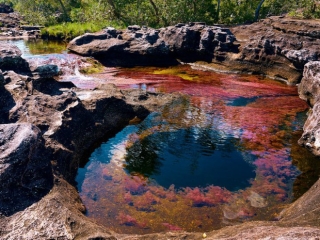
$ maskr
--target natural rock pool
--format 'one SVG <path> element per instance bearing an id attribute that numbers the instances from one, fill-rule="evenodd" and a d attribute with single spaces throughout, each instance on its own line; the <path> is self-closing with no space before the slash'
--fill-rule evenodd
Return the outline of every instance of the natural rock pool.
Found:
<path id="1" fill-rule="evenodd" d="M 113 83 L 122 88 L 137 88 L 151 92 L 181 92 L 183 96 L 169 105 L 163 106 L 143 120 L 133 119 L 131 124 L 99 147 L 91 154 L 90 159 L 79 168 L 76 179 L 80 196 L 87 209 L 86 215 L 109 229 L 119 233 L 144 233 L 181 230 L 203 232 L 249 220 L 276 220 L 279 212 L 288 204 L 307 190 L 320 174 L 313 169 L 320 169 L 309 153 L 297 145 L 297 139 L 301 134 L 302 126 L 306 118 L 306 103 L 298 98 L 296 87 L 290 87 L 283 83 L 251 75 L 222 74 L 194 69 L 187 64 L 168 68 L 157 68 L 153 67 L 124 69 L 118 68 L 105 68 L 104 72 L 87 76 L 75 74 L 70 78 L 77 87 L 90 88 L 105 82 Z M 46 55 L 46 61 L 69 61 L 74 58 L 64 55 Z M 40 53 L 31 53 L 27 56 L 31 58 Z M 20 41 L 20 46 L 29 46 L 24 43 Z M 66 80 L 65 76 L 60 80 Z"/>
<path id="2" fill-rule="evenodd" d="M 276 220 L 278 214 L 284 206 L 292 201 L 296 195 L 301 195 L 301 185 L 294 188 L 294 181 L 301 172 L 291 163 L 306 156 L 306 152 L 292 152 L 298 147 L 294 136 L 299 135 L 306 117 L 307 104 L 298 98 L 296 88 L 283 83 L 256 76 L 248 75 L 222 74 L 194 69 L 187 65 L 166 68 L 158 68 L 108 69 L 106 73 L 93 75 L 100 79 L 107 75 L 110 83 L 114 83 L 122 88 L 138 88 L 152 92 L 181 92 L 184 97 L 168 106 L 164 106 L 141 122 L 136 121 L 95 150 L 86 164 L 80 168 L 76 179 L 81 197 L 87 209 L 87 216 L 94 218 L 100 223 L 119 233 L 147 233 L 171 230 L 207 231 L 249 220 Z"/>

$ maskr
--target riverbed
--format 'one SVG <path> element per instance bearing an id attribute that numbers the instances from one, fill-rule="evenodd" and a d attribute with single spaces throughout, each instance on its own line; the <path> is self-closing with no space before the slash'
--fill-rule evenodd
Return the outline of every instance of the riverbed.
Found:
<path id="1" fill-rule="evenodd" d="M 102 72 L 85 76 L 76 73 L 61 77 L 61 81 L 72 80 L 77 87 L 92 88 L 102 83 L 112 83 L 122 88 L 138 88 L 143 91 L 171 93 L 180 92 L 184 97 L 179 100 L 161 108 L 148 116 L 145 120 L 136 119 L 127 127 L 96 149 L 79 170 L 76 180 L 80 195 L 87 210 L 86 215 L 118 233 L 143 233 L 184 230 L 189 231 L 208 231 L 250 220 L 277 220 L 277 215 L 281 210 L 304 192 L 317 178 L 312 166 L 315 162 L 313 157 L 297 145 L 297 136 L 301 135 L 302 126 L 306 118 L 307 104 L 298 98 L 296 88 L 261 76 L 226 74 L 197 70 L 187 64 L 168 68 L 105 68 Z M 22 40 L 14 43 L 23 50 L 25 58 L 45 56 L 54 58 L 56 52 L 63 59 L 71 59 L 65 49 L 36 52 L 31 49 L 42 49 L 34 43 L 33 47 Z"/>

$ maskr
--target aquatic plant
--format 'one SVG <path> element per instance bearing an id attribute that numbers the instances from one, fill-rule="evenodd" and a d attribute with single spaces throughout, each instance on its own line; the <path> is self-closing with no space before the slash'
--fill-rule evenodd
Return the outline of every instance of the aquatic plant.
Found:
<path id="1" fill-rule="evenodd" d="M 210 186 L 202 190 L 198 187 L 194 188 L 190 188 L 188 187 L 184 189 L 185 197 L 187 199 L 191 200 L 194 207 L 211 206 L 213 206 L 219 203 L 223 203 L 228 201 L 231 195 L 232 194 L 228 191 L 216 186 Z"/>
<path id="2" fill-rule="evenodd" d="M 130 176 L 126 177 L 125 176 L 124 183 L 125 190 L 129 191 L 132 194 L 136 195 L 143 194 L 146 190 L 146 180 L 141 177 L 137 176 Z"/>
<path id="3" fill-rule="evenodd" d="M 133 204 L 136 208 L 137 210 L 142 211 L 151 212 L 149 211 L 154 211 L 154 208 L 151 206 L 159 203 L 159 199 L 149 191 L 146 192 L 146 193 L 140 196 L 139 196 L 134 200 Z"/>
<path id="4" fill-rule="evenodd" d="M 129 205 L 133 205 L 133 199 L 131 194 L 129 193 L 131 192 L 127 192 L 126 194 L 125 192 L 124 199 L 125 203 L 127 203 Z"/>
<path id="5" fill-rule="evenodd" d="M 120 212 L 118 216 L 116 218 L 118 221 L 120 225 L 132 226 L 136 226 L 138 225 L 138 221 L 133 217 L 122 212 Z"/>
<path id="6" fill-rule="evenodd" d="M 163 187 L 159 186 L 150 186 L 149 189 L 153 194 L 161 198 L 166 198 L 167 194 L 167 192 Z"/>
<path id="7" fill-rule="evenodd" d="M 112 180 L 113 176 L 112 178 L 112 174 L 108 168 L 103 168 L 102 171 L 102 175 L 105 180 Z"/>
<path id="8" fill-rule="evenodd" d="M 177 188 L 173 184 L 168 188 L 158 185 L 155 178 L 150 181 L 140 175 L 128 176 L 126 171 L 119 165 L 115 175 L 114 165 L 110 164 L 110 172 L 101 170 L 97 164 L 98 174 L 91 177 L 95 181 L 102 175 L 99 185 L 94 181 L 99 196 L 98 201 L 92 201 L 96 197 L 83 194 L 90 216 L 97 215 L 101 224 L 111 224 L 101 216 L 108 216 L 110 209 L 117 218 L 117 225 L 120 221 L 122 226 L 110 226 L 119 232 L 126 233 L 129 225 L 132 233 L 149 233 L 157 231 L 163 231 L 165 227 L 170 231 L 178 231 L 183 229 L 189 231 L 206 231 L 222 227 L 225 223 L 232 224 L 250 219 L 256 220 L 272 216 L 285 204 L 290 202 L 291 186 L 292 179 L 299 173 L 291 164 L 290 157 L 290 146 L 288 142 L 295 119 L 296 113 L 305 109 L 307 105 L 296 97 L 296 89 L 280 83 L 258 78 L 254 76 L 221 75 L 209 72 L 201 72 L 198 78 L 196 70 L 191 70 L 193 75 L 193 81 L 185 81 L 176 76 L 172 78 L 167 76 L 147 74 L 147 70 L 142 70 L 138 73 L 129 68 L 127 73 L 120 73 L 119 77 L 135 87 L 156 91 L 188 93 L 189 97 L 176 101 L 171 105 L 165 106 L 158 114 L 153 116 L 151 121 L 142 123 L 138 130 L 123 141 L 127 150 L 153 137 L 166 136 L 162 134 L 192 127 L 196 129 L 191 135 L 206 146 L 213 143 L 217 136 L 203 135 L 200 129 L 207 128 L 214 128 L 214 134 L 219 134 L 219 144 L 225 144 L 225 139 L 231 136 L 234 140 L 233 144 L 241 151 L 244 161 L 254 167 L 255 177 L 251 179 L 248 187 L 232 192 L 218 186 Z M 88 179 L 81 188 L 83 192 L 91 192 L 93 188 Z M 158 151 L 164 146 L 154 145 L 148 148 L 154 152 Z M 245 104 L 234 103 L 237 98 L 245 98 Z M 112 181 L 105 181 L 104 176 L 113 176 Z M 115 203 L 123 202 L 118 209 L 114 209 Z M 221 221 L 221 208 L 224 215 Z M 228 152 L 230 146 L 224 145 Z M 141 223 L 141 218 L 146 223 Z M 143 162 L 142 167 L 147 166 Z"/>
<path id="9" fill-rule="evenodd" d="M 163 226 L 167 227 L 168 230 L 173 231 L 182 231 L 183 229 L 178 226 L 173 225 L 168 223 L 162 223 Z"/>

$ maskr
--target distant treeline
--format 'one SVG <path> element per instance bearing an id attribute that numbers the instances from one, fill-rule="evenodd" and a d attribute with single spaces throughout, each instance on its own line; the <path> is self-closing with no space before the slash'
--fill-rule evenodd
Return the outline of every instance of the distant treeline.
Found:
<path id="1" fill-rule="evenodd" d="M 24 16 L 24 20 L 29 24 L 49 26 L 68 22 L 80 24 L 85 23 L 95 24 L 98 26 L 114 24 L 118 26 L 124 26 L 136 24 L 154 27 L 159 27 L 171 25 L 181 22 L 191 22 L 200 21 L 209 24 L 227 24 L 248 23 L 256 21 L 267 16 L 275 15 L 288 14 L 304 18 L 318 18 L 320 15 L 320 1 L 310 0 L 0 0 L 0 3 L 5 3 L 10 4 L 13 8 Z"/>

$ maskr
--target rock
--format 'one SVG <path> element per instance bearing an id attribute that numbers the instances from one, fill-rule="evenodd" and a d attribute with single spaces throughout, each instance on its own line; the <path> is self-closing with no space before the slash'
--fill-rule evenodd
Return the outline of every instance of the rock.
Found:
<path id="1" fill-rule="evenodd" d="M 290 60 L 297 69 L 303 69 L 304 65 L 309 62 L 318 60 L 318 53 L 308 49 L 303 49 L 301 50 L 296 50 L 282 51 L 284 52 L 286 57 Z"/>
<path id="2" fill-rule="evenodd" d="M 11 44 L 4 43 L 0 43 L 0 69 L 3 71 L 9 70 L 13 70 L 17 72 L 18 73 L 22 73 L 27 74 L 30 72 L 29 65 L 27 61 L 21 57 L 22 54 L 18 47 Z"/>
<path id="3" fill-rule="evenodd" d="M 205 26 L 205 23 L 193 23 L 188 25 L 182 24 L 159 29 L 146 28 L 142 28 L 136 25 L 130 26 L 123 32 L 108 28 L 101 32 L 92 34 L 86 34 L 76 38 L 69 43 L 68 49 L 79 54 L 86 56 L 92 56 L 102 61 L 107 64 L 124 65 L 169 65 L 176 64 L 178 59 L 182 61 L 191 61 L 202 60 L 211 61 L 215 56 L 215 51 L 219 57 L 219 52 L 237 51 L 238 45 L 234 44 L 235 38 L 229 30 L 218 27 Z"/>
<path id="4" fill-rule="evenodd" d="M 5 215 L 9 215 L 18 211 L 22 210 L 47 194 L 53 185 L 53 177 L 51 169 L 50 161 L 46 153 L 41 135 L 41 131 L 33 125 L 26 123 L 20 124 L 4 124 L 0 125 L 0 195 L 0 212 Z"/>
<path id="5" fill-rule="evenodd" d="M 309 63 L 305 65 L 303 75 L 301 82 L 298 87 L 299 97 L 307 102 L 310 106 L 311 107 L 313 107 L 320 93 L 319 84 L 320 86 L 320 63 L 319 61 L 315 61 Z"/>
<path id="6" fill-rule="evenodd" d="M 320 96 L 320 92 L 319 88 L 320 80 L 320 64 L 319 60 L 314 62 L 311 62 L 305 65 L 304 71 L 303 78 L 298 88 L 300 98 L 306 101 L 312 109 L 308 112 L 308 118 L 304 125 L 303 130 L 303 134 L 299 141 L 299 144 L 306 147 L 315 155 L 320 156 Z"/>
<path id="7" fill-rule="evenodd" d="M 13 8 L 11 6 L 4 3 L 1 3 L 0 6 L 0 13 L 12 13 L 13 12 Z"/>
<path id="8" fill-rule="evenodd" d="M 14 12 L 10 12 L 12 13 L 0 13 L 0 22 L 2 23 L 2 30 L 4 30 L 3 28 L 10 28 L 14 29 L 19 28 L 21 19 L 21 17 L 18 13 Z"/>
<path id="9" fill-rule="evenodd" d="M 200 62 L 196 64 L 204 68 L 209 69 L 224 71 L 259 74 L 268 76 L 285 81 L 290 85 L 294 85 L 300 82 L 302 75 L 304 65 L 308 62 L 318 60 L 320 53 L 320 42 L 318 36 L 320 32 L 320 25 L 318 21 L 312 20 L 302 20 L 285 17 L 280 17 L 274 16 L 249 25 L 240 25 L 229 28 L 236 38 L 235 43 L 240 44 L 239 53 L 234 53 L 230 51 L 222 53 L 220 58 L 214 58 L 211 63 L 206 63 Z"/>
<path id="10" fill-rule="evenodd" d="M 8 123 L 9 121 L 9 111 L 15 106 L 15 102 L 13 96 L 12 98 L 12 94 L 5 88 L 5 85 L 8 80 L 8 82 L 10 81 L 8 77 L 5 78 L 2 73 L 2 71 L 0 71 L 0 124 Z"/>
<path id="11" fill-rule="evenodd" d="M 59 75 L 59 69 L 57 65 L 51 64 L 46 64 L 44 65 L 37 66 L 33 67 L 30 67 L 30 71 L 31 70 L 34 77 L 37 78 L 52 78 Z"/>
<path id="12" fill-rule="evenodd" d="M 250 197 L 249 195 L 247 199 L 250 201 L 251 206 L 257 208 L 262 208 L 267 206 L 268 204 L 265 198 L 264 198 L 260 195 L 257 193 L 253 191 L 251 191 Z"/>
<path id="13" fill-rule="evenodd" d="M 108 28 L 101 32 L 92 34 L 86 34 L 71 41 L 68 46 L 70 50 L 85 56 L 93 56 L 106 64 L 113 65 L 133 66 L 138 65 L 168 65 L 177 64 L 178 60 L 184 62 L 195 62 L 203 68 L 225 71 L 235 71 L 265 75 L 286 81 L 292 85 L 300 82 L 304 65 L 309 62 L 318 60 L 320 53 L 320 25 L 318 21 L 312 20 L 301 20 L 284 17 L 271 17 L 253 24 L 236 26 L 229 29 L 216 26 L 208 26 L 200 22 L 186 24 L 180 23 L 174 26 L 159 29 L 145 28 L 136 25 L 130 26 L 124 32 Z"/>

